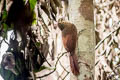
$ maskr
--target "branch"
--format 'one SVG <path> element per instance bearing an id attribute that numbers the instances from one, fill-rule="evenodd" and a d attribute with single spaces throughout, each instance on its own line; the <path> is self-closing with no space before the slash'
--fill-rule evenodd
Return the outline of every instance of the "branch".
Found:
<path id="1" fill-rule="evenodd" d="M 46 57 L 42 54 L 40 54 L 43 58 L 44 56 L 45 61 L 47 62 L 49 66 L 51 66 L 49 62 L 47 61 Z M 36 48 L 39 52 L 40 53 L 40 51 L 36 45 L 34 40 L 31 38 L 31 39 L 34 44 Z"/>
<path id="2" fill-rule="evenodd" d="M 4 39 L 3 39 L 6 44 L 9 45 L 11 45 Z"/>
<path id="3" fill-rule="evenodd" d="M 65 69 L 65 68 L 60 61 L 59 62 L 61 66 L 67 73 L 62 80 L 64 80 L 70 72 Z M 57 79 L 59 80 L 59 78 Z M 63 72 L 64 72 L 64 71 L 63 70 Z M 61 76 L 61 75 L 60 74 L 60 76 Z"/>
<path id="4" fill-rule="evenodd" d="M 56 68 L 59 61 L 62 56 L 68 52 L 64 52 L 61 56 L 59 56 L 56 62 L 54 70 L 42 76 L 36 77 L 37 78 L 42 78 L 47 76 L 51 74 L 55 71 L 56 71 Z"/>
<path id="5" fill-rule="evenodd" d="M 103 39 L 96 45 L 95 50 L 103 43 L 105 39 L 106 39 L 110 36 L 112 36 L 110 35 L 120 29 L 120 25 L 118 28 L 111 32 Z M 119 24 L 119 23 L 120 22 L 116 23 Z M 113 28 L 115 26 L 114 24 Z"/>
<path id="6" fill-rule="evenodd" d="M 1 45 L 4 39 L 0 39 L 0 45 Z"/>
<path id="7" fill-rule="evenodd" d="M 83 32 L 87 29 L 83 29 L 78 32 L 78 38 L 82 33 Z"/>
<path id="8" fill-rule="evenodd" d="M 38 15 L 40 18 L 40 20 L 39 20 L 42 26 L 45 31 L 46 34 L 47 32 L 48 34 L 49 30 L 42 17 L 40 13 L 40 6 L 38 4 Z"/>

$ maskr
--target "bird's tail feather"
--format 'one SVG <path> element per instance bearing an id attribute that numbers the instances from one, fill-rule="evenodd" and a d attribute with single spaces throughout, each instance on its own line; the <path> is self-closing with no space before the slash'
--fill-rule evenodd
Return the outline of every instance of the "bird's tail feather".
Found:
<path id="1" fill-rule="evenodd" d="M 72 73 L 77 76 L 78 75 L 80 74 L 79 70 L 79 66 L 77 57 L 75 53 L 70 53 L 73 55 L 70 55 L 70 65 Z"/>

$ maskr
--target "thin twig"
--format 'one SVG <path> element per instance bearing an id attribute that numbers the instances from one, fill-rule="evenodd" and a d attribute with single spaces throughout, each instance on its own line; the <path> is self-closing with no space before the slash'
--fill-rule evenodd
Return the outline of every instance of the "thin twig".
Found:
<path id="1" fill-rule="evenodd" d="M 81 33 L 87 29 L 83 29 L 78 32 L 78 38 L 81 34 L 83 34 Z"/>
<path id="2" fill-rule="evenodd" d="M 62 80 L 64 80 L 70 72 L 66 70 L 60 61 L 59 62 L 61 66 L 64 70 L 63 72 L 66 71 L 67 73 Z M 60 76 L 61 76 L 61 75 L 60 74 Z M 58 79 L 59 79 L 59 78 L 58 77 Z"/>
<path id="3" fill-rule="evenodd" d="M 60 64 L 63 69 L 67 72 L 68 72 L 65 68 L 59 60 L 59 62 Z"/>
<path id="4" fill-rule="evenodd" d="M 11 45 L 4 39 L 3 39 L 6 44 L 9 45 Z"/>
<path id="5" fill-rule="evenodd" d="M 50 67 L 52 65 L 49 63 L 44 55 L 40 54 L 42 57 L 44 57 L 45 61 L 47 62 Z M 32 39 L 31 39 L 33 42 L 36 48 L 39 52 L 40 53 L 40 51 L 36 45 L 34 40 Z"/>
<path id="6" fill-rule="evenodd" d="M 3 38 L 0 42 L 0 46 L 1 45 L 4 39 Z"/>
<path id="7" fill-rule="evenodd" d="M 70 72 L 67 72 L 67 73 L 63 79 L 61 80 L 64 80 Z"/>
<path id="8" fill-rule="evenodd" d="M 55 71 L 56 71 L 56 69 L 59 59 L 66 53 L 68 52 L 64 52 L 61 56 L 59 56 L 56 62 L 54 70 L 46 74 L 45 74 L 42 76 L 36 77 L 38 78 L 42 78 L 47 76 L 51 74 Z"/>
<path id="9" fill-rule="evenodd" d="M 98 56 L 98 57 L 104 55 L 108 48 L 109 47 L 107 47 L 104 49 L 105 50 L 101 52 Z M 111 44 L 112 46 L 113 41 L 113 37 L 109 42 L 107 46 L 110 46 Z M 98 59 L 95 63 L 95 67 L 100 61 L 100 59 Z"/>
<path id="10" fill-rule="evenodd" d="M 120 25 L 118 28 L 111 32 L 103 39 L 96 45 L 95 50 L 103 43 L 105 39 L 106 39 L 110 36 L 112 36 L 110 35 L 120 29 Z"/>
<path id="11" fill-rule="evenodd" d="M 42 26 L 47 34 L 49 31 L 49 30 L 42 17 L 40 13 L 40 5 L 38 5 L 38 15 L 42 21 L 41 25 L 42 24 L 44 25 Z M 40 20 L 40 22 L 41 22 L 41 21 Z"/>
<path id="12" fill-rule="evenodd" d="M 92 70 L 93 69 L 87 62 L 79 61 L 78 64 L 81 63 L 85 65 L 86 65 L 87 68 L 88 66 L 89 70 Z"/>

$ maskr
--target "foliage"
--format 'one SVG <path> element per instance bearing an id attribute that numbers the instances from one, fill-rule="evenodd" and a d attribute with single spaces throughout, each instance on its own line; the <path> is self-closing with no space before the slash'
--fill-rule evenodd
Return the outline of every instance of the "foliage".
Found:
<path id="1" fill-rule="evenodd" d="M 35 6 L 37 2 L 37 0 L 29 0 L 31 10 L 34 10 Z"/>
<path id="2" fill-rule="evenodd" d="M 120 60 L 119 60 L 120 58 L 119 53 L 120 51 L 119 46 L 120 46 L 119 42 L 120 38 L 119 34 L 120 28 L 120 18 L 119 20 L 120 14 L 119 16 L 120 10 L 120 1 L 114 0 L 103 0 L 105 1 L 99 0 L 95 0 L 95 11 L 94 9 L 95 15 L 94 14 L 95 18 L 95 24 L 96 28 L 95 26 L 96 36 L 96 43 L 95 52 L 96 58 L 95 56 L 96 61 L 94 62 L 96 62 L 95 69 L 95 80 L 119 80 L 120 76 L 119 74 L 120 72 L 119 66 Z"/>
<path id="3" fill-rule="evenodd" d="M 27 40 L 26 43 L 27 44 L 23 49 L 24 42 L 23 44 L 21 40 L 20 42 L 18 36 L 20 35 L 15 32 L 16 31 L 15 28 L 14 24 L 11 23 L 11 26 L 9 26 L 6 24 L 6 20 L 8 17 L 10 5 L 9 4 L 14 0 L 8 0 L 8 4 L 6 1 L 7 0 L 2 0 L 0 4 L 2 4 L 2 6 L 0 10 L 2 10 L 0 14 L 1 14 L 2 19 L 0 21 L 0 36 L 2 36 L 4 40 L 6 38 L 7 40 L 7 32 L 12 29 L 14 30 L 14 34 L 10 35 L 16 37 L 14 38 L 16 39 L 11 38 L 9 45 L 8 51 L 10 51 L 14 53 L 14 57 L 15 55 L 17 57 L 15 60 L 15 66 L 14 70 L 19 74 L 17 75 L 16 75 L 9 70 L 7 70 L 2 67 L 0 71 L 1 71 L 1 74 L 5 80 L 8 80 L 9 77 L 9 80 L 14 80 L 19 77 L 22 76 L 24 76 L 25 73 L 23 72 L 25 71 L 24 68 L 25 68 L 31 73 L 33 74 L 28 77 L 33 79 L 45 77 L 53 73 L 56 69 L 58 63 L 60 59 L 63 55 L 59 57 L 58 58 L 57 62 L 56 62 L 54 70 L 52 68 L 51 70 L 51 65 L 46 58 L 49 52 L 50 53 L 55 54 L 49 51 L 49 46 L 48 42 L 49 42 L 48 38 L 50 37 L 50 34 L 53 34 L 54 26 L 53 25 L 55 24 L 56 20 L 58 20 L 62 17 L 58 17 L 64 13 L 58 13 L 61 11 L 57 11 L 58 8 L 58 10 L 62 9 L 62 6 L 61 1 L 57 0 L 23 0 L 25 4 L 24 4 L 25 6 L 30 8 L 31 12 L 33 12 L 33 18 L 32 25 L 30 25 L 30 30 L 27 31 L 27 36 L 29 36 L 25 39 Z M 40 72 L 44 70 L 49 70 L 49 71 L 53 70 L 53 71 L 49 73 L 42 76 L 40 76 L 36 77 L 37 72 Z M 23 54 L 24 55 L 24 59 L 22 59 L 19 55 L 19 54 Z M 50 66 L 43 65 L 44 61 L 48 63 L 47 64 Z M 52 49 L 54 52 L 54 44 L 52 44 Z M 24 33 L 22 30 L 18 33 Z M 69 74 L 66 69 L 67 75 Z M 27 26 L 23 27 L 26 28 L 26 27 Z M 0 45 L 2 43 L 1 41 Z M 64 79 L 66 77 L 65 75 Z M 52 67 L 54 66 L 53 64 Z M 19 18 L 18 20 L 20 20 Z M 52 28 L 53 30 L 51 30 Z M 15 36 L 17 35 L 17 37 Z M 52 41 L 54 41 L 53 39 Z M 28 3 L 30 4 L 27 4 Z M 22 23 L 22 20 L 21 21 Z M 17 53 L 17 56 L 16 55 Z"/>

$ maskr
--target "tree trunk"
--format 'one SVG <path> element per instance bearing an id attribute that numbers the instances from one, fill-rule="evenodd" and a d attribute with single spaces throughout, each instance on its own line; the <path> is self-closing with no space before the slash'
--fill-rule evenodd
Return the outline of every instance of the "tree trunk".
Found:
<path id="1" fill-rule="evenodd" d="M 95 39 L 94 31 L 93 16 L 93 4 L 92 0 L 69 0 L 69 10 L 68 10 L 70 22 L 71 22 L 76 25 L 78 32 L 82 30 L 81 34 L 80 35 L 79 37 L 78 35 L 78 44 L 76 52 L 77 52 L 79 57 L 78 57 L 80 64 L 79 63 L 80 69 L 80 74 L 76 79 L 77 80 L 77 79 L 80 80 L 92 80 L 95 78 L 93 77 L 94 71 L 94 55 Z M 74 77 L 71 73 L 71 80 L 75 80 L 75 76 Z"/>

